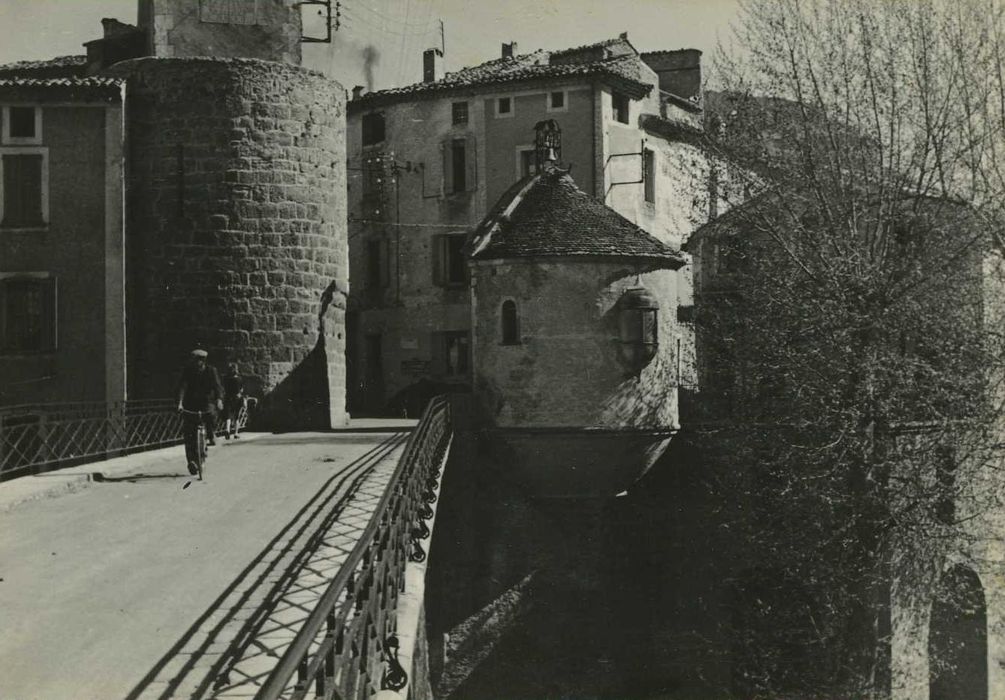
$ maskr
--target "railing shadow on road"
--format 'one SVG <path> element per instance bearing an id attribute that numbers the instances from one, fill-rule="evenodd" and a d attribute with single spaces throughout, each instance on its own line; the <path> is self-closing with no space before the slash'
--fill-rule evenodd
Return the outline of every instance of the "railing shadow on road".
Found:
<path id="1" fill-rule="evenodd" d="M 318 563 L 312 555 L 327 544 L 326 534 L 334 522 L 353 508 L 353 499 L 367 475 L 385 458 L 405 442 L 408 434 L 396 432 L 329 478 L 310 499 L 236 577 L 132 690 L 125 700 L 211 697 L 225 695 L 227 689 L 257 682 L 270 671 L 274 661 L 259 673 L 243 673 L 239 665 L 250 656 L 276 658 L 312 610 L 301 605 L 296 598 L 310 592 L 302 581 Z M 350 554 L 354 541 L 347 541 L 341 549 L 343 557 Z M 319 575 L 317 586 L 327 585 L 327 578 Z M 361 533 L 367 523 L 359 522 L 358 528 Z"/>
<path id="2" fill-rule="evenodd" d="M 435 502 L 452 435 L 449 402 L 443 397 L 437 397 L 427 405 L 424 415 L 413 432 L 387 486 L 375 495 L 377 502 L 342 566 L 324 587 L 323 594 L 288 645 L 281 658 L 255 693 L 254 700 L 302 700 L 312 694 L 320 698 L 367 698 L 382 690 L 403 691 L 409 684 L 411 649 L 405 653 L 408 670 L 399 663 L 398 614 L 399 594 L 405 590 L 407 566 L 425 561 L 427 556 L 421 541 L 432 536 L 427 522 L 436 516 L 430 505 Z M 418 620 L 407 616 L 413 622 L 401 632 L 413 638 Z"/>

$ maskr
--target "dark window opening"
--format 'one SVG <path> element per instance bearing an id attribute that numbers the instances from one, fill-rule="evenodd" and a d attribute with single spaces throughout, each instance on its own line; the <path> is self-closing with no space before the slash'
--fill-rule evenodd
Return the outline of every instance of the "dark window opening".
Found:
<path id="1" fill-rule="evenodd" d="M 464 139 L 454 139 L 451 144 L 451 159 L 452 171 L 451 192 L 461 192 L 466 191 L 467 187 L 466 176 L 466 143 Z"/>
<path id="2" fill-rule="evenodd" d="M 537 173 L 537 166 L 535 152 L 533 149 L 520 151 L 520 158 L 521 162 L 520 167 L 521 176 L 524 177 Z"/>
<path id="3" fill-rule="evenodd" d="M 625 95 L 614 91 L 612 94 L 613 118 L 620 123 L 629 124 L 629 98 Z"/>
<path id="4" fill-rule="evenodd" d="M 520 344 L 519 334 L 517 308 L 515 302 L 511 300 L 507 300 L 502 304 L 501 317 L 502 344 L 507 345 Z"/>
<path id="5" fill-rule="evenodd" d="M 507 97 L 498 98 L 497 103 L 497 114 L 501 115 L 506 114 L 510 114 L 512 110 L 512 105 L 511 98 Z"/>
<path id="6" fill-rule="evenodd" d="M 27 227 L 44 225 L 42 206 L 42 193 L 43 189 L 42 176 L 43 157 L 39 154 L 20 154 L 18 155 L 4 155 L 2 159 L 3 181 L 3 218 L 0 224 L 5 227 Z"/>
<path id="7" fill-rule="evenodd" d="M 442 364 L 443 374 L 450 376 L 463 376 L 469 373 L 469 333 L 465 331 L 448 331 L 440 333 L 440 340 L 439 347 L 442 354 Z"/>
<path id="8" fill-rule="evenodd" d="M 468 282 L 466 259 L 463 251 L 466 235 L 441 235 L 434 238 L 435 252 L 435 282 L 441 286 L 459 286 Z"/>
<path id="9" fill-rule="evenodd" d="M 35 117 L 36 112 L 34 107 L 9 107 L 9 136 L 12 138 L 37 138 Z"/>
<path id="10" fill-rule="evenodd" d="M 452 104 L 452 121 L 454 125 L 465 124 L 468 122 L 468 102 L 456 102 Z"/>
<path id="11" fill-rule="evenodd" d="M 655 152 L 646 148 L 643 153 L 643 167 L 644 195 L 646 203 L 655 203 Z"/>
<path id="12" fill-rule="evenodd" d="M 363 146 L 371 145 L 379 143 L 385 140 L 385 122 L 383 114 L 377 113 L 363 115 L 362 120 L 362 142 Z"/>
<path id="13" fill-rule="evenodd" d="M 51 278 L 39 279 L 8 279 L 0 283 L 0 346 L 5 352 L 20 353 L 49 352 L 56 348 L 56 307 L 55 280 Z"/>
<path id="14" fill-rule="evenodd" d="M 550 92 L 550 105 L 551 109 L 560 109 L 564 108 L 565 104 L 565 93 L 561 91 Z"/>

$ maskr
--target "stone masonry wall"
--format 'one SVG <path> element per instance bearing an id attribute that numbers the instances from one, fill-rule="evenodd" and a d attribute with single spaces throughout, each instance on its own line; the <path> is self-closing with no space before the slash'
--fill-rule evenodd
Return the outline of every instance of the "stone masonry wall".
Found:
<path id="1" fill-rule="evenodd" d="M 299 9 L 286 0 L 243 0 L 237 3 L 227 0 L 138 0 L 138 25 L 147 31 L 150 55 L 163 58 L 206 56 L 237 58 L 256 58 L 301 65 L 301 19 Z"/>
<path id="2" fill-rule="evenodd" d="M 475 392 L 492 425 L 509 428 L 548 427 L 583 427 L 617 429 L 668 429 L 677 427 L 677 385 L 688 369 L 684 364 L 685 338 L 689 332 L 676 318 L 679 271 L 657 270 L 640 275 L 643 285 L 659 299 L 659 347 L 655 358 L 636 376 L 629 376 L 617 360 L 617 303 L 623 291 L 636 284 L 635 266 L 627 263 L 550 261 L 542 259 L 530 262 L 473 265 Z M 501 341 L 501 307 L 505 300 L 514 300 L 517 306 L 519 343 L 504 345 Z"/>
<path id="3" fill-rule="evenodd" d="M 237 360 L 251 393 L 265 395 L 264 412 L 273 426 L 320 427 L 344 423 L 344 307 L 348 282 L 345 195 L 344 93 L 337 83 L 310 71 L 284 64 L 248 59 L 146 59 L 122 62 L 114 69 L 128 78 L 129 181 L 127 251 L 127 299 L 130 396 L 134 398 L 171 396 L 188 351 L 198 344 L 208 349 L 212 365 Z"/>

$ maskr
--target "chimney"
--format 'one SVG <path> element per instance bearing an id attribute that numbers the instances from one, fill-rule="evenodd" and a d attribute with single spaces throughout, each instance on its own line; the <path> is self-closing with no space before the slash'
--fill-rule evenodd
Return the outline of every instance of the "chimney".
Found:
<path id="1" fill-rule="evenodd" d="M 357 99 L 361 97 L 365 89 L 365 87 L 361 85 L 357 85 L 352 88 L 352 99 Z"/>
<path id="2" fill-rule="evenodd" d="M 509 43 L 502 43 L 502 58 L 511 58 L 518 54 L 517 53 L 518 46 L 517 42 L 514 41 Z"/>
<path id="3" fill-rule="evenodd" d="M 423 82 L 427 83 L 437 81 L 443 78 L 443 54 L 441 50 L 437 48 L 424 50 L 423 59 Z"/>

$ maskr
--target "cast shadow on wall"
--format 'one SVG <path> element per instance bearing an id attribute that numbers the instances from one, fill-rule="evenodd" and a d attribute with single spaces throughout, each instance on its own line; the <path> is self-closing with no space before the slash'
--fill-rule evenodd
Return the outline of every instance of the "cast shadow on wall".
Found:
<path id="1" fill-rule="evenodd" d="M 326 340 L 327 334 L 325 315 L 332 306 L 345 310 L 345 296 L 333 280 L 321 295 L 318 317 L 318 328 L 317 339 L 313 348 L 261 401 L 253 427 L 278 432 L 316 430 L 327 430 L 333 428 L 331 406 L 332 400 L 344 401 L 343 396 L 331 397 L 330 375 L 336 363 L 330 363 Z"/>

